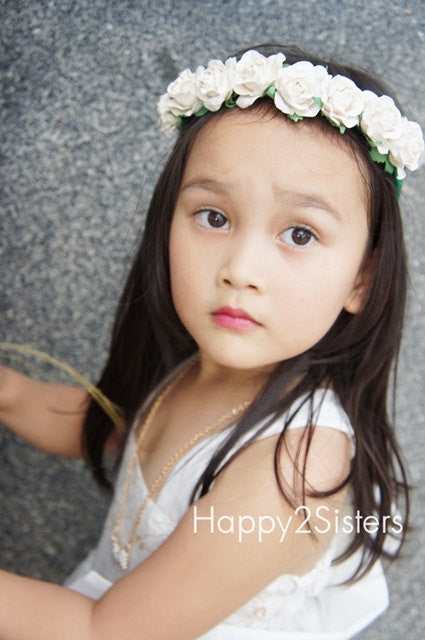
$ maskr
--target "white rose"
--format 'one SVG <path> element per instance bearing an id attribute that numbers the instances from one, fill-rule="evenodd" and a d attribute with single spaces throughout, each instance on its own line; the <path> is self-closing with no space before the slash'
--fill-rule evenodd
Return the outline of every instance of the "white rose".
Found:
<path id="1" fill-rule="evenodd" d="M 397 169 L 398 178 L 402 179 L 406 176 L 405 167 L 412 171 L 416 170 L 423 159 L 424 151 L 424 140 L 421 128 L 418 123 L 402 118 L 402 129 L 399 139 L 390 144 L 389 160 Z"/>
<path id="2" fill-rule="evenodd" d="M 228 59 L 225 65 L 231 70 L 233 91 L 239 95 L 235 103 L 241 108 L 246 108 L 252 105 L 255 100 L 263 96 L 269 85 L 273 84 L 280 70 L 285 59 L 285 55 L 280 53 L 266 57 L 253 49 L 244 53 L 240 60 L 236 62 L 234 58 Z"/>
<path id="3" fill-rule="evenodd" d="M 218 60 L 213 60 L 209 62 L 207 69 L 203 67 L 198 67 L 196 74 L 196 92 L 197 96 L 203 105 L 210 111 L 218 111 L 222 105 L 232 94 L 231 76 L 228 69 L 224 63 Z"/>
<path id="4" fill-rule="evenodd" d="M 316 116 L 320 110 L 321 106 L 314 98 L 320 98 L 322 91 L 322 85 L 328 76 L 327 70 L 321 65 L 314 66 L 311 62 L 305 61 L 301 61 L 292 65 L 281 69 L 274 83 L 277 90 L 274 99 L 276 107 L 285 113 L 290 115 L 295 114 L 299 116 L 312 117 Z"/>
<path id="5" fill-rule="evenodd" d="M 324 91 L 321 97 L 323 102 L 322 113 L 324 115 L 335 124 L 351 128 L 359 124 L 359 117 L 363 110 L 364 106 L 364 100 L 363 93 L 355 84 L 352 80 L 340 75 L 330 77 L 323 87 Z"/>
<path id="6" fill-rule="evenodd" d="M 189 69 L 186 69 L 179 74 L 176 80 L 169 84 L 167 89 L 167 93 L 169 100 L 169 111 L 175 116 L 190 116 L 201 108 L 202 104 L 196 93 L 196 74 L 192 73 Z"/>
<path id="7" fill-rule="evenodd" d="M 368 137 L 376 143 L 378 151 L 384 155 L 388 153 L 392 140 L 399 139 L 403 128 L 403 120 L 400 112 L 391 97 L 384 95 L 379 97 L 371 91 L 364 91 L 363 93 L 365 102 L 364 109 L 361 119 L 361 129 Z"/>
<path id="8" fill-rule="evenodd" d="M 178 127 L 179 121 L 177 117 L 170 112 L 172 105 L 168 94 L 163 94 L 160 98 L 158 102 L 157 109 L 160 119 L 160 123 L 162 127 L 165 132 L 169 132 Z"/>

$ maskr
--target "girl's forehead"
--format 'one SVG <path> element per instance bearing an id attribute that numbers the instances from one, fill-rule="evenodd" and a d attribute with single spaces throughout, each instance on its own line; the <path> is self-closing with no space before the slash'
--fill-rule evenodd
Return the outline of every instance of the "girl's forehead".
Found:
<path id="1" fill-rule="evenodd" d="M 339 133 L 334 131 L 331 126 L 320 127 L 315 120 L 305 120 L 301 122 L 293 122 L 275 110 L 274 113 L 255 109 L 243 111 L 237 110 L 225 112 L 208 122 L 199 133 L 194 142 L 190 156 L 195 155 L 209 165 L 217 156 L 222 161 L 229 157 L 229 163 L 237 156 L 240 164 L 256 160 L 260 161 L 265 156 L 283 160 L 289 157 L 295 158 L 298 156 L 304 159 L 306 168 L 316 162 L 318 166 L 333 159 L 336 163 L 344 158 L 348 164 L 357 165 L 352 148 Z M 251 150 L 251 155 L 242 156 L 242 152 Z"/>
<path id="2" fill-rule="evenodd" d="M 195 179 L 222 181 L 230 186 L 245 183 L 248 189 L 261 182 L 265 189 L 269 184 L 284 190 L 294 187 L 326 192 L 331 198 L 333 193 L 340 198 L 343 193 L 366 206 L 367 198 L 363 164 L 338 132 L 329 131 L 311 121 L 293 122 L 280 114 L 253 109 L 249 111 L 229 111 L 210 120 L 199 133 L 193 145 L 184 173 L 182 186 Z"/>

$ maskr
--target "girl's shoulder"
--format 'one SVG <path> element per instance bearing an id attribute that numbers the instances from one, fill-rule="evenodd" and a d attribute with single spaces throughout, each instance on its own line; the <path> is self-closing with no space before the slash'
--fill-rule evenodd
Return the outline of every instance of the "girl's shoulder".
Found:
<path id="1" fill-rule="evenodd" d="M 345 434 L 351 439 L 354 437 L 354 430 L 350 420 L 342 405 L 336 392 L 331 389 L 320 388 L 312 394 L 306 393 L 298 397 L 292 404 L 285 413 L 283 417 L 275 420 L 261 433 L 260 437 L 265 437 L 280 433 L 284 424 L 288 430 L 307 428 L 310 424 L 316 427 L 324 427 L 334 429 Z"/>

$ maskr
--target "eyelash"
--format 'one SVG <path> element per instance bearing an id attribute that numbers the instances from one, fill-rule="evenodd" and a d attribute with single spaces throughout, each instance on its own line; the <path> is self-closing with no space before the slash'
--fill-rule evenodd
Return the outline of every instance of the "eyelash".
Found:
<path id="1" fill-rule="evenodd" d="M 294 247 L 301 248 L 308 246 L 317 241 L 317 237 L 315 233 L 312 228 L 307 225 L 292 225 L 283 231 L 279 236 L 281 239 L 287 232 L 292 232 L 291 235 L 292 241 L 293 239 L 292 235 L 295 231 L 299 232 L 299 231 L 308 233 L 308 241 L 304 243 L 289 242 L 286 240 L 282 240 L 290 246 Z"/>
<path id="2" fill-rule="evenodd" d="M 317 237 L 312 228 L 307 225 L 298 224 L 300 225 L 291 225 L 277 236 L 284 242 L 290 246 L 300 248 L 311 245 L 312 241 L 317 241 Z M 211 208 L 199 209 L 195 214 L 195 216 L 201 226 L 211 229 L 224 229 L 226 230 L 230 228 L 230 224 L 226 216 L 221 211 Z M 292 231 L 291 238 L 293 239 L 292 234 L 296 231 L 306 232 L 308 234 L 308 238 L 307 242 L 303 243 L 290 242 L 283 239 L 284 234 Z M 210 223 L 209 218 L 212 214 L 221 219 L 225 223 L 221 225 L 215 225 Z"/>
<path id="3" fill-rule="evenodd" d="M 206 228 L 215 229 L 226 229 L 230 227 L 223 225 L 223 226 L 208 224 L 208 219 L 211 214 L 219 216 L 229 225 L 229 221 L 223 213 L 218 210 L 211 208 L 204 208 L 206 209 L 201 209 L 196 212 L 195 216 L 200 224 Z"/>

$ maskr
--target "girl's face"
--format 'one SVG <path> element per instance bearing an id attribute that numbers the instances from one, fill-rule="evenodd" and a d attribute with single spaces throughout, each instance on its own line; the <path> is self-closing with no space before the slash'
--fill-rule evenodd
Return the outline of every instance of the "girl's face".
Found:
<path id="1" fill-rule="evenodd" d="M 187 162 L 171 226 L 170 245 L 171 286 L 174 304 L 180 319 L 199 347 L 201 356 L 216 365 L 238 369 L 266 368 L 308 350 L 326 334 L 343 308 L 354 314 L 361 308 L 366 278 L 362 268 L 368 239 L 366 192 L 358 162 L 341 139 L 326 135 L 311 123 L 305 122 L 294 124 L 279 116 L 270 118 L 255 111 L 243 112 L 234 110 L 212 121 L 198 135 Z"/>

